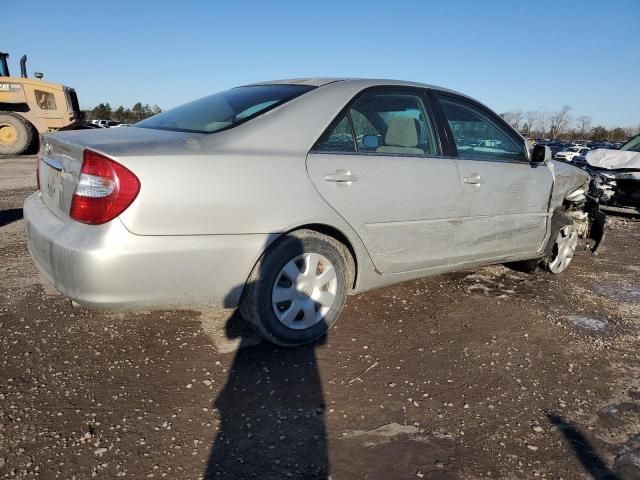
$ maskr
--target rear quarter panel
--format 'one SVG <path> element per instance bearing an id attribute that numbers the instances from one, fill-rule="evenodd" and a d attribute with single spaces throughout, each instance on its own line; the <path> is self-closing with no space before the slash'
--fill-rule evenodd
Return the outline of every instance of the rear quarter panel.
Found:
<path id="1" fill-rule="evenodd" d="M 217 154 L 145 157 L 127 158 L 125 163 L 141 180 L 141 190 L 136 200 L 121 216 L 121 220 L 131 232 L 141 235 L 187 235 L 244 234 L 284 232 L 302 221 L 308 223 L 333 220 L 335 216 L 319 196 L 307 176 L 304 158 L 283 153 L 253 155 L 239 151 Z"/>
<path id="2" fill-rule="evenodd" d="M 328 225 L 340 231 L 349 241 L 355 253 L 358 272 L 355 290 L 368 289 L 379 281 L 368 252 L 354 230 L 320 196 L 308 177 L 304 158 L 295 154 L 268 152 L 252 153 L 235 150 L 231 152 L 213 154 L 125 158 L 125 163 L 141 180 L 141 190 L 135 201 L 119 218 L 130 232 L 139 235 L 221 235 L 268 234 L 272 242 L 278 235 L 309 224 Z"/>

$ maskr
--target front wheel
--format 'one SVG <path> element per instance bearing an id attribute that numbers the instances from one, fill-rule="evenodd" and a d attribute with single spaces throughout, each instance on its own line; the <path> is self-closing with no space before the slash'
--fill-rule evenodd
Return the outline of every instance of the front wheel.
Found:
<path id="1" fill-rule="evenodd" d="M 551 234 L 545 257 L 543 260 L 543 265 L 545 269 L 554 274 L 559 274 L 565 271 L 569 266 L 575 254 L 578 243 L 578 232 L 574 224 L 573 219 L 568 215 L 563 213 L 557 215 L 552 219 Z"/>
<path id="2" fill-rule="evenodd" d="M 36 134 L 33 127 L 27 120 L 20 116 L 9 112 L 4 113 L 0 113 L 0 154 L 7 155 L 18 155 L 27 151 L 34 141 Z"/>
<path id="3" fill-rule="evenodd" d="M 346 301 L 348 272 L 345 248 L 334 239 L 313 231 L 302 230 L 283 236 L 272 245 L 255 267 L 244 290 L 240 306 L 241 315 L 266 339 L 279 345 L 293 346 L 311 342 L 324 334 L 338 318 Z"/>

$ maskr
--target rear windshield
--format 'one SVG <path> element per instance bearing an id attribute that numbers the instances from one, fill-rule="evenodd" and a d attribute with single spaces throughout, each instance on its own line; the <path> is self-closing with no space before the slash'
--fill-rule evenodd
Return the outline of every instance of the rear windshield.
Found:
<path id="1" fill-rule="evenodd" d="M 235 88 L 199 99 L 151 117 L 135 124 L 135 127 L 155 129 L 201 133 L 211 133 L 232 127 L 259 115 L 307 92 L 315 87 L 300 85 L 255 85 Z"/>

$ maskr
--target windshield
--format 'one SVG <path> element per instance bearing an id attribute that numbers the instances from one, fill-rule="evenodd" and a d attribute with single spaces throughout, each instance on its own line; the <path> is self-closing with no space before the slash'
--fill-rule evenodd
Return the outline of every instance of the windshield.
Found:
<path id="1" fill-rule="evenodd" d="M 309 91 L 315 87 L 299 85 L 257 85 L 236 88 L 208 96 L 188 103 L 149 118 L 135 124 L 136 127 L 165 130 L 204 133 L 211 133 L 232 127 L 259 115 Z"/>
<path id="2" fill-rule="evenodd" d="M 640 152 L 640 135 L 637 135 L 637 136 L 633 138 L 626 143 L 621 147 L 620 146 L 620 150 L 625 151 L 627 151 Z"/>

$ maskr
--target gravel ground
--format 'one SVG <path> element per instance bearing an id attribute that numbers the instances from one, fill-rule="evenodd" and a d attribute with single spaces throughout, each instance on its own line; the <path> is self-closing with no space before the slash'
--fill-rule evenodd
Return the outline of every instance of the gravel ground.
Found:
<path id="1" fill-rule="evenodd" d="M 75 308 L 40 278 L 27 253 L 21 206 L 34 187 L 35 158 L 0 158 L 0 478 L 248 478 L 417 479 L 531 479 L 640 479 L 640 364 L 638 355 L 640 312 L 640 222 L 630 218 L 610 218 L 606 242 L 599 255 L 579 254 L 569 272 L 558 277 L 545 274 L 527 275 L 496 266 L 414 281 L 350 297 L 341 320 L 322 342 L 305 348 L 283 349 L 259 342 L 233 312 L 167 311 L 108 315 Z"/>

